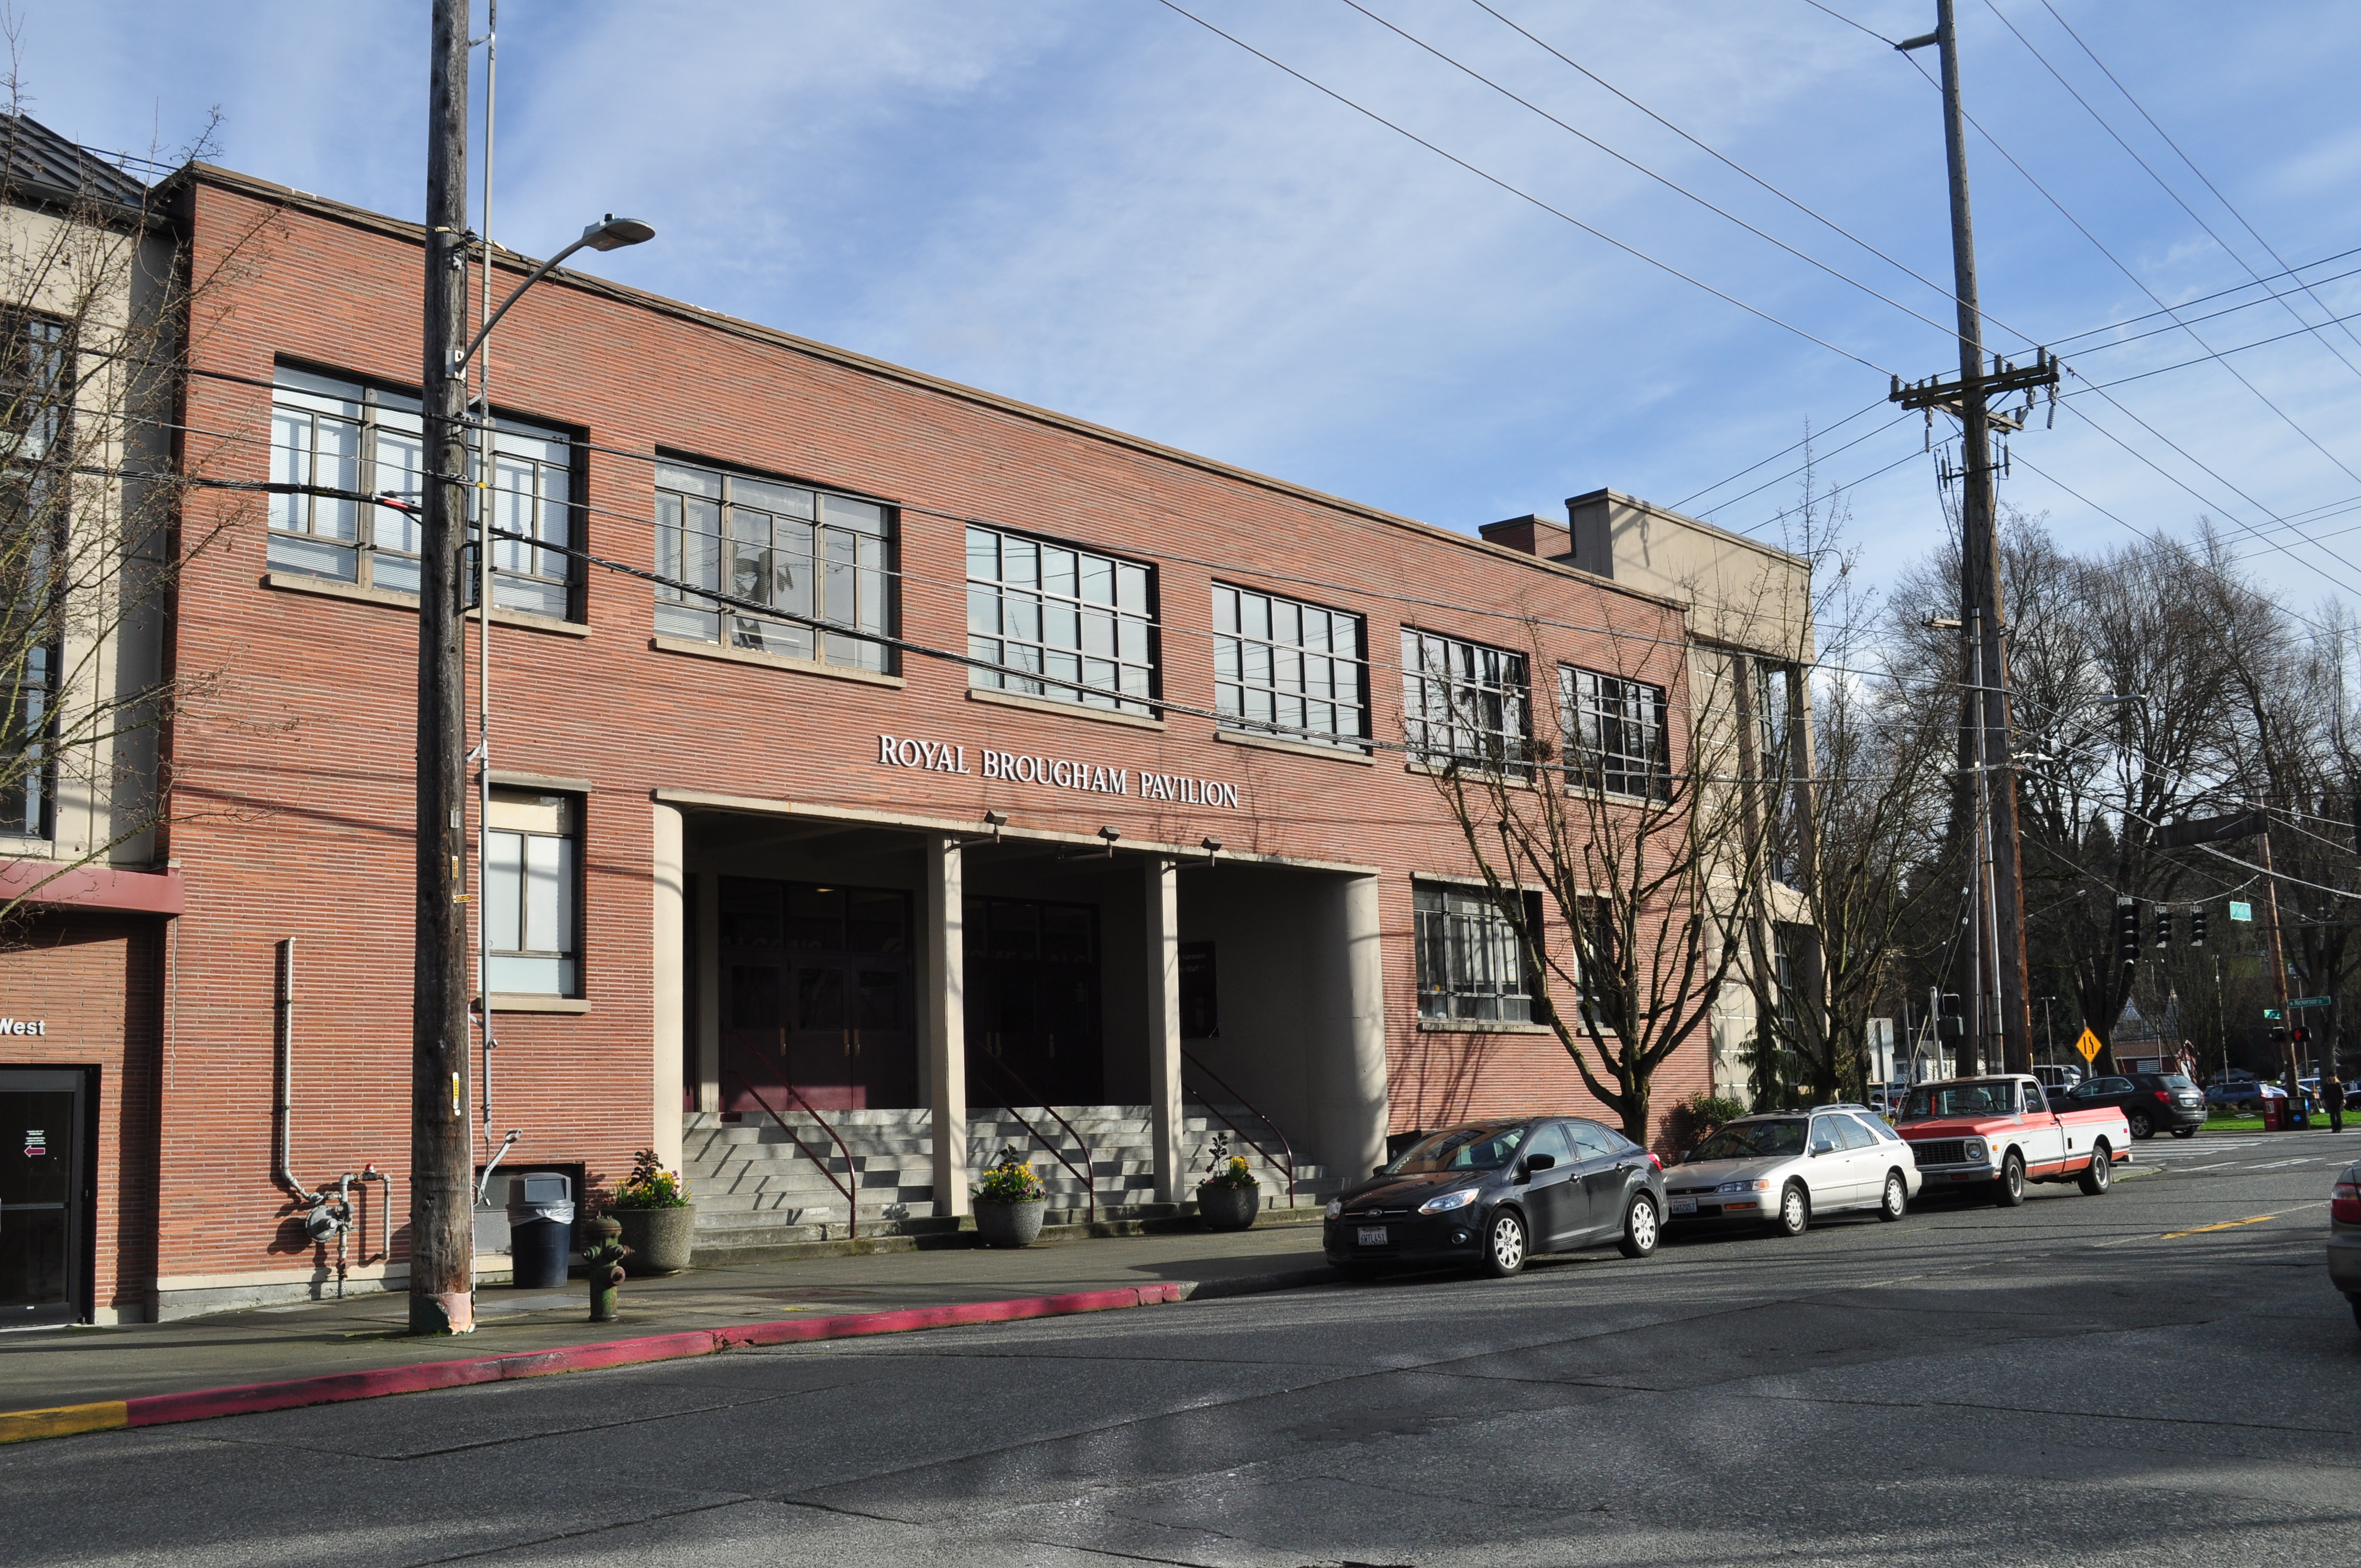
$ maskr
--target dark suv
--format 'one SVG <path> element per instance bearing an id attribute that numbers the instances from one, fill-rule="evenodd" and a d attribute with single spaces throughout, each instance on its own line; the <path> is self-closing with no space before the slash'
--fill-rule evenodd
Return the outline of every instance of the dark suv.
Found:
<path id="1" fill-rule="evenodd" d="M 2136 1073 L 2131 1075 L 2102 1077 L 2084 1081 L 2070 1091 L 2052 1090 L 2047 1094 L 2052 1111 L 2116 1107 L 2123 1109 L 2134 1139 L 2148 1139 L 2160 1130 L 2169 1130 L 2176 1138 L 2188 1138 L 2206 1122 L 2207 1109 L 2205 1095 L 2185 1074 Z"/>

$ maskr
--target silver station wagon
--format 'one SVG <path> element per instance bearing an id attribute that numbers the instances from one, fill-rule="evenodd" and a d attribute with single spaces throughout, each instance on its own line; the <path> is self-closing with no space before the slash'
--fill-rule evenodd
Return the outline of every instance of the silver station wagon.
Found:
<path id="1" fill-rule="evenodd" d="M 1874 1210 L 1883 1221 L 1900 1220 L 1921 1184 L 1908 1145 L 1866 1106 L 1839 1105 L 1795 1113 L 1757 1114 L 1737 1119 L 1718 1130 L 1665 1176 L 1669 1223 L 1681 1228 L 1707 1222 L 1766 1222 L 1783 1234 L 1800 1234 L 1817 1215 L 1851 1210 Z"/>

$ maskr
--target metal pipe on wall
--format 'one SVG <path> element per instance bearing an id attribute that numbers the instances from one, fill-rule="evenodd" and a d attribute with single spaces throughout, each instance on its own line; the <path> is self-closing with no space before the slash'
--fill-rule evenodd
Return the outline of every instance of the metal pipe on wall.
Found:
<path id="1" fill-rule="evenodd" d="M 274 1113 L 274 1179 L 292 1196 L 309 1201 L 314 1197 L 291 1173 L 291 1093 L 294 938 L 291 937 L 277 943 L 274 1013 L 275 1092 Z"/>

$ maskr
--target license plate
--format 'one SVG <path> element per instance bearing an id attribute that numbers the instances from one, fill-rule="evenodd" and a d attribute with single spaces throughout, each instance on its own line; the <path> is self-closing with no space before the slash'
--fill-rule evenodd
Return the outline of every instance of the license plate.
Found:
<path id="1" fill-rule="evenodd" d="M 1385 1245 L 1388 1241 L 1388 1230 L 1384 1227 L 1362 1227 L 1357 1230 L 1357 1243 L 1361 1245 Z"/>
<path id="2" fill-rule="evenodd" d="M 1694 1214 L 1697 1211 L 1697 1200 L 1693 1197 L 1673 1197 L 1670 1201 L 1670 1212 L 1676 1214 Z"/>

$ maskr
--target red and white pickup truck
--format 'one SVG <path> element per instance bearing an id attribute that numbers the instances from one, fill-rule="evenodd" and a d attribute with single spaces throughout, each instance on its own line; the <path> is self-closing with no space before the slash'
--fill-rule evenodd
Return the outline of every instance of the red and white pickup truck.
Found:
<path id="1" fill-rule="evenodd" d="M 1900 1135 L 1910 1145 L 1926 1192 L 1965 1184 L 1982 1184 L 2001 1207 L 2021 1204 L 2027 1182 L 2076 1180 L 2084 1193 L 2097 1196 L 2110 1190 L 2114 1164 L 2130 1159 L 2131 1134 L 2125 1113 L 2118 1107 L 2052 1113 L 2040 1084 L 2030 1076 L 2010 1075 L 1923 1083 L 1910 1090 L 1896 1122 Z"/>

